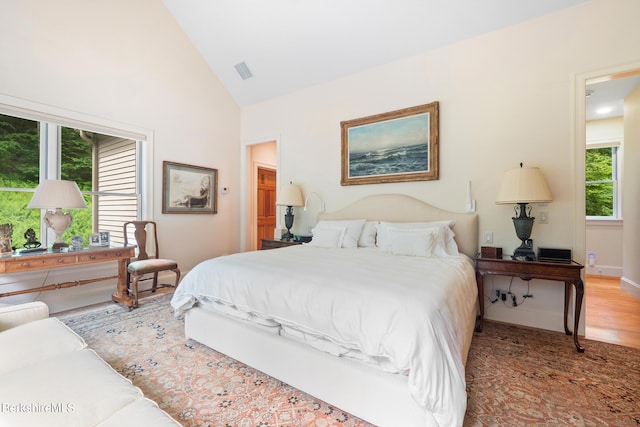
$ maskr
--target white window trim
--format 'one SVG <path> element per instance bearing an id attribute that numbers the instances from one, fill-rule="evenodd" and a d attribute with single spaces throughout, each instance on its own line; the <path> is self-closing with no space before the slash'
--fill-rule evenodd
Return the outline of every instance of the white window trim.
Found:
<path id="1" fill-rule="evenodd" d="M 153 150 L 154 136 L 153 131 L 132 125 L 106 119 L 35 102 L 0 94 L 0 113 L 31 120 L 42 122 L 49 122 L 64 126 L 82 129 L 87 131 L 126 138 L 141 141 L 141 159 L 140 170 L 141 186 L 140 190 L 143 195 L 141 202 L 141 218 L 150 220 L 154 220 L 154 202 L 153 179 L 154 167 Z M 59 177 L 59 166 L 51 167 L 53 159 L 47 159 L 47 168 L 50 176 L 55 170 Z"/>
<path id="2" fill-rule="evenodd" d="M 592 223 L 599 221 L 611 222 L 612 221 L 622 221 L 621 213 L 622 215 L 622 176 L 623 154 L 623 139 L 609 139 L 601 138 L 587 141 L 585 150 L 600 148 L 617 147 L 616 158 L 617 181 L 614 181 L 614 216 L 586 216 L 586 220 Z M 588 182 L 589 181 L 585 181 L 585 187 Z"/>

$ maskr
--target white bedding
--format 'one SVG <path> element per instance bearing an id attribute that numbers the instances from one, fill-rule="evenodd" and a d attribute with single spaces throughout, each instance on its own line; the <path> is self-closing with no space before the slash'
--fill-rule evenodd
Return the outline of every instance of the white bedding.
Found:
<path id="1" fill-rule="evenodd" d="M 408 374 L 410 392 L 418 404 L 435 417 L 439 425 L 462 425 L 466 406 L 463 344 L 468 338 L 469 319 L 475 316 L 477 293 L 474 270 L 471 260 L 465 256 L 438 258 L 392 255 L 373 248 L 331 249 L 301 245 L 276 250 L 241 253 L 204 261 L 187 274 L 175 292 L 172 303 L 177 316 L 199 301 L 216 301 L 240 310 L 247 318 L 272 327 L 275 322 L 295 331 L 335 343 L 339 347 L 361 352 L 373 359 L 382 360 L 384 369 Z"/>

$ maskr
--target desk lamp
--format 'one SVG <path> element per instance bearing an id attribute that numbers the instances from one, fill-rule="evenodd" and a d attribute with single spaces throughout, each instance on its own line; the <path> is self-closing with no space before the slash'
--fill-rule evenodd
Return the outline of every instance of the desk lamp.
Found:
<path id="1" fill-rule="evenodd" d="M 70 246 L 62 240 L 62 235 L 72 223 L 73 217 L 69 212 L 63 213 L 61 209 L 81 209 L 88 208 L 76 183 L 72 181 L 60 180 L 46 180 L 40 183 L 27 207 L 30 208 L 53 209 L 54 211 L 48 210 L 44 216 L 44 221 L 46 225 L 54 231 L 56 237 L 52 249 L 57 252 L 63 247 Z"/>

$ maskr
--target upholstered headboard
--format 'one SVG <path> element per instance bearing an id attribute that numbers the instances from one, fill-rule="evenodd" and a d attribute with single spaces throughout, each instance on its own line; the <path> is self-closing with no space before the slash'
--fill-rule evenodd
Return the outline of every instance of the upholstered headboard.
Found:
<path id="1" fill-rule="evenodd" d="M 478 252 L 478 218 L 476 214 L 452 212 L 438 208 L 410 196 L 398 194 L 384 194 L 368 196 L 352 203 L 337 211 L 319 214 L 318 219 L 330 220 L 347 219 L 361 219 L 394 222 L 413 222 L 437 220 L 455 220 L 455 224 L 452 228 L 455 234 L 455 239 L 460 252 L 474 258 Z"/>

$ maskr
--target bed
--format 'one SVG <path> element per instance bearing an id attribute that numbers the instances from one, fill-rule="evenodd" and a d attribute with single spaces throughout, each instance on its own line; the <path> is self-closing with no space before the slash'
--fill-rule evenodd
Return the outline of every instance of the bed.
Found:
<path id="1" fill-rule="evenodd" d="M 272 250 L 240 253 L 204 261 L 186 274 L 171 300 L 176 315 L 184 314 L 186 336 L 251 366 L 377 426 L 445 426 L 462 425 L 466 408 L 464 366 L 471 342 L 477 311 L 477 290 L 472 260 L 478 249 L 477 215 L 445 211 L 408 196 L 389 194 L 364 197 L 336 212 L 320 214 L 312 243 Z"/>

